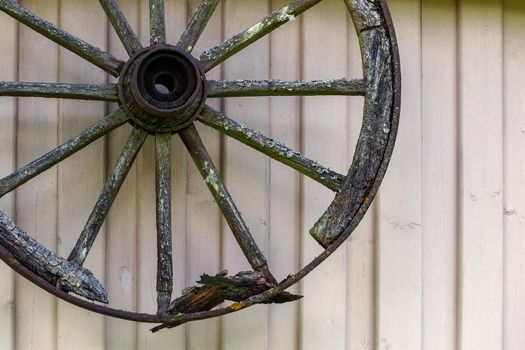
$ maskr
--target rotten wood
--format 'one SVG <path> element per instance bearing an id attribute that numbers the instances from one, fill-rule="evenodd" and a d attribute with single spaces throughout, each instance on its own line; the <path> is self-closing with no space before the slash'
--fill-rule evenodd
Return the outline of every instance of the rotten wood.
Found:
<path id="1" fill-rule="evenodd" d="M 148 134 L 144 129 L 134 128 L 112 172 L 105 185 L 75 245 L 68 258 L 68 260 L 80 266 L 83 265 L 103 223 L 136 157 Z"/>
<path id="2" fill-rule="evenodd" d="M 325 167 L 314 161 L 303 156 L 298 152 L 288 147 L 283 144 L 228 118 L 224 114 L 209 107 L 205 106 L 198 117 L 199 121 L 217 130 L 278 161 L 291 167 L 299 172 L 324 185 L 333 191 L 338 191 L 344 181 L 344 176 Z"/>
<path id="3" fill-rule="evenodd" d="M 228 271 L 226 270 L 214 276 L 203 274 L 197 283 L 203 286 L 195 286 L 185 289 L 182 296 L 172 301 L 169 310 L 172 314 L 201 312 L 210 310 L 219 305 L 226 300 L 239 302 L 253 296 L 261 293 L 275 286 L 274 282 L 269 281 L 264 273 L 255 271 L 243 271 L 228 277 Z M 273 303 L 284 303 L 294 301 L 303 297 L 286 292 L 283 292 L 264 302 L 268 304 Z"/>
<path id="4" fill-rule="evenodd" d="M 117 84 L 74 84 L 54 83 L 32 82 L 0 82 L 0 96 L 35 97 L 58 98 L 105 101 L 112 102 L 119 102 Z"/>
<path id="5" fill-rule="evenodd" d="M 199 6 L 196 10 L 191 19 L 186 29 L 181 36 L 177 44 L 177 46 L 187 51 L 187 52 L 191 52 L 206 26 L 212 15 L 217 6 L 221 0 L 203 0 Z"/>
<path id="6" fill-rule="evenodd" d="M 376 183 L 379 169 L 385 161 L 385 151 L 391 136 L 393 125 L 392 113 L 394 93 L 393 88 L 393 82 L 392 59 L 390 53 L 391 45 L 386 31 L 380 27 L 359 32 L 360 39 L 363 44 L 363 61 L 366 80 L 368 84 L 364 110 L 363 124 L 356 148 L 353 161 L 340 191 L 323 214 L 311 229 L 310 234 L 325 248 L 342 234 L 360 210 L 364 215 L 373 198 L 372 189 Z"/>
<path id="7" fill-rule="evenodd" d="M 219 81 L 208 81 L 208 97 L 239 97 L 262 96 L 310 96 L 331 95 L 364 96 L 366 92 L 366 82 L 362 79 L 351 80 L 345 79 L 331 79 L 329 80 L 299 81 L 271 80 L 239 80 L 227 81 L 223 80 Z"/>
<path id="8" fill-rule="evenodd" d="M 111 23 L 122 43 L 128 54 L 131 56 L 136 52 L 143 48 L 138 38 L 129 24 L 122 11 L 115 0 L 99 0 L 102 7 L 106 13 Z"/>
<path id="9" fill-rule="evenodd" d="M 296 273 L 290 276 L 273 288 L 244 300 L 229 305 L 225 307 L 202 312 L 175 315 L 172 320 L 153 328 L 153 332 L 169 327 L 174 327 L 193 321 L 202 320 L 225 315 L 262 303 L 297 283 L 333 254 L 333 252 L 345 242 L 355 229 L 363 217 L 370 204 L 370 200 L 377 192 L 384 176 L 393 151 L 399 121 L 401 90 L 400 63 L 396 38 L 386 0 L 359 0 L 346 2 L 353 16 L 362 47 L 363 62 L 366 60 L 366 55 L 373 52 L 371 43 L 365 43 L 370 38 L 366 35 L 360 35 L 361 29 L 365 28 L 364 32 L 375 29 L 366 25 L 366 19 L 381 17 L 380 29 L 385 41 L 382 43 L 386 49 L 384 52 L 390 61 L 390 73 L 391 85 L 382 87 L 392 90 L 393 95 L 388 104 L 375 109 L 379 119 L 385 109 L 390 111 L 389 119 L 391 128 L 388 132 L 388 140 L 381 151 L 382 157 L 372 186 L 362 200 L 359 209 L 343 231 L 317 256 Z M 381 73 L 375 71 L 376 66 L 371 60 L 373 56 L 368 55 L 369 64 L 363 67 L 367 76 L 381 76 Z M 377 12 L 368 13 L 353 13 L 359 10 L 365 11 L 370 8 L 364 6 L 368 3 L 372 4 L 374 9 L 377 7 Z M 385 102 L 376 96 L 372 96 L 370 102 L 375 99 L 378 103 Z M 348 185 L 344 191 L 348 197 Z M 366 44 L 369 50 L 363 49 Z M 365 109 L 371 105 L 365 105 Z M 353 7 L 359 5 L 364 7 Z"/>
<path id="10" fill-rule="evenodd" d="M 128 116 L 120 109 L 117 110 L 84 131 L 80 134 L 70 139 L 61 145 L 37 159 L 22 167 L 4 178 L 0 179 L 0 197 L 20 186 L 34 177 L 72 155 L 106 134 L 127 122 Z"/>
<path id="11" fill-rule="evenodd" d="M 284 24 L 294 19 L 299 15 L 321 1 L 322 0 L 295 0 L 282 8 L 273 12 L 249 28 L 212 48 L 205 51 L 199 57 L 205 71 L 208 71 L 228 58 L 279 27 Z"/>
<path id="12" fill-rule="evenodd" d="M 150 45 L 162 44 L 166 44 L 166 34 L 165 13 L 165 9 L 164 0 L 149 0 L 149 5 L 150 13 L 149 11 L 150 29 Z"/>
<path id="13" fill-rule="evenodd" d="M 157 240 L 157 284 L 156 282 L 157 295 L 158 313 L 161 314 L 165 312 L 170 304 L 173 287 L 172 234 L 171 213 L 171 133 L 155 134 L 156 164 L 156 218 Z"/>
<path id="14" fill-rule="evenodd" d="M 36 31 L 44 36 L 99 67 L 114 76 L 118 76 L 120 71 L 124 64 L 124 62 L 118 59 L 96 47 L 70 34 L 31 12 L 14 0 L 0 0 L 0 10 Z"/>
<path id="15" fill-rule="evenodd" d="M 108 299 L 107 292 L 101 284 L 88 269 L 76 265 L 66 260 L 52 252 L 30 237 L 21 229 L 4 213 L 0 210 L 0 245 L 4 246 L 17 260 L 40 277 L 66 291 L 72 292 L 88 299 L 104 303 L 108 303 Z"/>

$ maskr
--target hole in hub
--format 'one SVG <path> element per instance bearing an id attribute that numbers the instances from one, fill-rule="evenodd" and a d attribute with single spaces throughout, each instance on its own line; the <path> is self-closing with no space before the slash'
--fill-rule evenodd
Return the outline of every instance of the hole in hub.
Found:
<path id="1" fill-rule="evenodd" d="M 160 73 L 154 80 L 154 84 L 155 88 L 159 93 L 164 94 L 169 94 L 175 90 L 175 80 L 173 76 L 167 73 Z"/>
<path id="2" fill-rule="evenodd" d="M 161 52 L 148 57 L 142 62 L 138 72 L 138 84 L 144 98 L 150 103 L 156 104 L 161 108 L 172 108 L 184 104 L 188 97 L 193 93 L 196 82 L 195 70 L 191 62 L 184 57 L 176 53 L 166 52 Z"/>

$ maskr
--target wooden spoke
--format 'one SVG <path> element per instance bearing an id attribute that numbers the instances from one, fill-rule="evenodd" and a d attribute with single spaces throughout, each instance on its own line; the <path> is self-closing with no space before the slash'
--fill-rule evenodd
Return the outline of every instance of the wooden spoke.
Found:
<path id="1" fill-rule="evenodd" d="M 155 140 L 156 156 L 156 214 L 157 236 L 157 293 L 158 313 L 162 314 L 166 312 L 171 301 L 173 286 L 172 240 L 171 211 L 171 133 L 156 134 Z"/>
<path id="2" fill-rule="evenodd" d="M 191 52 L 207 24 L 217 6 L 221 0 L 203 0 L 199 6 L 192 17 L 186 29 L 179 40 L 177 46 L 187 51 L 187 52 Z"/>
<path id="3" fill-rule="evenodd" d="M 338 191 L 343 184 L 344 176 L 333 171 L 321 165 L 314 161 L 304 157 L 298 152 L 264 135 L 226 117 L 223 113 L 217 111 L 205 105 L 199 116 L 198 120 L 211 127 L 263 153 L 276 160 L 293 168 L 303 174 L 324 185 L 334 191 Z"/>
<path id="4" fill-rule="evenodd" d="M 366 84 L 364 80 L 333 79 L 331 80 L 297 81 L 273 80 L 236 80 L 228 81 L 224 80 L 214 81 L 208 81 L 208 97 L 239 97 L 262 96 L 299 96 L 332 95 L 364 96 L 366 92 Z"/>
<path id="5" fill-rule="evenodd" d="M 8 193 L 39 174 L 55 165 L 88 145 L 99 138 L 125 123 L 129 119 L 120 108 L 80 134 L 70 139 L 61 145 L 37 159 L 17 170 L 8 176 L 0 180 L 0 197 Z"/>
<path id="6" fill-rule="evenodd" d="M 149 0 L 150 14 L 150 45 L 158 44 L 162 44 L 166 43 L 165 17 L 165 11 L 164 0 Z"/>
<path id="7" fill-rule="evenodd" d="M 0 82 L 0 96 L 36 97 L 60 98 L 90 100 L 94 100 L 118 102 L 118 89 L 116 84 L 73 84 L 51 83 L 29 82 Z"/>
<path id="8" fill-rule="evenodd" d="M 121 68 L 124 63 L 111 55 L 70 34 L 31 12 L 14 0 L 0 0 L 0 10 L 21 22 L 44 36 L 92 63 L 114 76 L 118 76 Z"/>
<path id="9" fill-rule="evenodd" d="M 303 12 L 320 2 L 322 0 L 296 0 L 291 2 L 286 6 L 273 12 L 249 28 L 212 48 L 207 50 L 201 54 L 200 59 L 203 65 L 205 71 L 208 71 L 225 60 L 229 57 L 271 32 L 282 25 L 292 20 Z"/>
<path id="10" fill-rule="evenodd" d="M 85 225 L 75 246 L 67 259 L 73 262 L 80 266 L 83 264 L 108 213 L 116 196 L 128 173 L 139 151 L 147 136 L 147 132 L 142 129 L 134 128 L 124 149 L 102 191 Z"/>
<path id="11" fill-rule="evenodd" d="M 49 283 L 56 284 L 64 290 L 75 293 L 89 299 L 104 303 L 108 303 L 108 299 L 107 292 L 103 286 L 93 275 L 89 270 L 75 265 L 49 250 L 28 235 L 22 230 L 6 215 L 0 210 L 0 238 L 1 244 L 7 248 L 25 266 Z"/>
<path id="12" fill-rule="evenodd" d="M 193 124 L 179 132 L 180 137 L 188 150 L 200 173 L 221 210 L 237 241 L 247 259 L 254 270 L 267 269 L 267 264 L 266 259 L 255 242 L 250 232 L 220 176 L 211 159 L 194 125 Z"/>
<path id="13" fill-rule="evenodd" d="M 129 24 L 122 11 L 116 2 L 116 0 L 99 0 L 100 3 L 107 15 L 111 23 L 124 46 L 127 52 L 130 56 L 142 48 L 139 40 L 133 30 Z"/>

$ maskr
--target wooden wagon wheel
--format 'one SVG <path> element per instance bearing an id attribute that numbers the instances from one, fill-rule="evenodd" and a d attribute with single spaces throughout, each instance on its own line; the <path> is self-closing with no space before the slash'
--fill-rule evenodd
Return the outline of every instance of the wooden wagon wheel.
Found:
<path id="1" fill-rule="evenodd" d="M 0 180 L 0 197 L 6 194 L 125 123 L 130 123 L 134 129 L 75 245 L 67 259 L 56 255 L 31 238 L 0 211 L 0 258 L 33 283 L 68 302 L 101 314 L 140 322 L 161 323 L 154 330 L 231 313 L 259 303 L 291 301 L 297 298 L 284 291 L 305 276 L 329 256 L 347 239 L 363 217 L 378 189 L 391 156 L 397 131 L 400 103 L 400 67 L 394 30 L 385 0 L 345 0 L 341 3 L 351 14 L 360 43 L 364 77 L 358 80 L 290 81 L 271 80 L 255 81 L 207 81 L 205 73 L 228 58 L 315 5 L 322 0 L 296 0 L 273 12 L 251 27 L 193 58 L 191 51 L 220 0 L 203 0 L 176 45 L 166 45 L 164 0 L 150 0 L 150 46 L 143 47 L 114 0 L 99 0 L 130 57 L 124 62 L 47 22 L 13 0 L 0 0 L 0 10 L 120 79 L 117 84 L 102 85 L 19 82 L 0 82 L 0 96 L 53 97 L 117 102 L 119 108 L 80 134 Z M 291 167 L 335 192 L 335 198 L 309 233 L 326 249 L 299 271 L 279 283 L 275 280 L 264 257 L 237 209 L 194 126 L 194 122 L 201 122 Z M 156 313 L 146 314 L 113 309 L 100 303 L 108 303 L 106 290 L 89 270 L 82 267 L 100 228 L 139 150 L 148 136 L 155 137 L 156 160 L 157 262 L 157 289 L 158 309 Z M 206 98 L 257 96 L 304 96 L 309 95 L 351 95 L 364 97 L 363 122 L 353 161 L 345 177 L 256 131 L 250 129 L 205 105 Z M 171 232 L 171 180 L 170 141 L 175 133 L 180 136 L 227 221 L 238 243 L 254 271 L 227 277 L 223 274 L 203 277 L 204 286 L 189 288 L 181 298 L 171 302 L 173 286 Z M 236 302 L 223 308 L 213 308 L 225 299 Z"/>

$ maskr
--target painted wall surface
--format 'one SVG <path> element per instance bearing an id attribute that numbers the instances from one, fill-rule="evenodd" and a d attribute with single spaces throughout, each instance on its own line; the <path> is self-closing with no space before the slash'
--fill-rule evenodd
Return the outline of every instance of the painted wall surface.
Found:
<path id="1" fill-rule="evenodd" d="M 353 350 L 525 350 L 525 117 L 525 3 L 521 0 L 389 0 L 400 46 L 403 86 L 401 121 L 394 155 L 378 198 L 353 236 L 330 259 L 290 291 L 304 294 L 302 301 L 279 306 L 260 306 L 226 317 L 191 324 L 152 335 L 147 325 L 106 318 L 68 305 L 41 291 L 0 264 L 0 349 L 152 349 L 225 350 L 258 349 Z M 200 124 L 202 137 L 278 280 L 299 268 L 321 250 L 307 232 L 333 198 L 330 191 L 286 167 Z M 208 75 L 215 79 L 297 79 L 356 78 L 362 76 L 358 45 L 353 27 L 341 0 L 327 0 L 228 60 Z M 116 201 L 86 264 L 108 288 L 113 306 L 140 311 L 154 311 L 156 265 L 153 140 L 147 140 Z M 67 256 L 129 134 L 127 125 L 98 141 L 0 200 L 0 208 L 15 218 L 17 223 L 50 249 Z M 360 127 L 362 97 L 260 97 L 222 99 L 210 103 L 232 117 L 294 148 L 340 172 L 346 173 Z M 178 294 L 204 273 L 235 272 L 249 268 L 219 211 L 178 137 L 173 137 L 173 206 L 175 289 Z M 51 99 L 1 97 L 0 102 L 0 176 L 4 176 L 85 129 L 114 108 L 111 104 Z M 1 80 L 88 83 L 112 82 L 101 70 L 0 13 Z M 22 0 L 24 6 L 91 43 L 124 59 L 125 51 L 96 1 Z M 199 53 L 249 26 L 274 9 L 284 6 L 286 0 L 225 0 L 218 8 L 195 51 Z M 199 0 L 166 1 L 168 42 L 175 43 Z M 148 36 L 147 0 L 120 0 L 124 13 L 145 44 Z"/>

